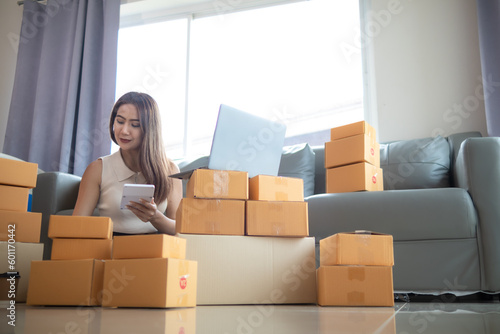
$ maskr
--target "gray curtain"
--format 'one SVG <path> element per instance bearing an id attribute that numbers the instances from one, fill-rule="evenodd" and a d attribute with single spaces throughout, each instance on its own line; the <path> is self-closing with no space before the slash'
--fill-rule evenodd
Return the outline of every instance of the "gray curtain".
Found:
<path id="1" fill-rule="evenodd" d="M 119 25 L 119 12 L 120 0 L 48 0 L 47 6 L 28 0 L 24 2 L 23 17 L 14 86 L 3 151 L 7 153 L 28 161 L 38 163 L 39 167 L 46 171 L 61 171 L 82 175 L 87 165 L 100 156 L 110 153 L 110 144 L 108 125 L 109 116 L 115 97 L 117 40 Z"/>
<path id="2" fill-rule="evenodd" d="M 477 0 L 479 35 L 481 61 L 485 99 L 485 106 L 488 136 L 500 136 L 500 0 Z"/>

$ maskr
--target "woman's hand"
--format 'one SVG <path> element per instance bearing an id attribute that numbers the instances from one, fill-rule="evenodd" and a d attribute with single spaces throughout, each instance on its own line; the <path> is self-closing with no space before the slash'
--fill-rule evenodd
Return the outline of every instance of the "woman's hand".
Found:
<path id="1" fill-rule="evenodd" d="M 157 206 L 153 199 L 149 202 L 143 199 L 140 199 L 140 202 L 131 201 L 126 207 L 136 215 L 141 221 L 145 222 L 149 222 L 154 223 L 155 217 L 159 214 L 164 215 L 158 211 Z"/>

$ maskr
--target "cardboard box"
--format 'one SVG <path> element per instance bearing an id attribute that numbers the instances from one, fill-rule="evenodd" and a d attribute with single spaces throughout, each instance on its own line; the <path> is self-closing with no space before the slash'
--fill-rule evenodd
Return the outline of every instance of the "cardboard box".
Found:
<path id="1" fill-rule="evenodd" d="M 0 185 L 0 210 L 13 211 L 23 212 L 27 212 L 29 199 L 29 195 L 30 189 L 22 187 L 14 186 Z"/>
<path id="2" fill-rule="evenodd" d="M 191 198 L 233 199 L 239 199 L 244 200 L 248 199 L 248 173 L 241 171 L 215 170 L 209 169 L 195 169 L 187 182 L 186 197 Z"/>
<path id="3" fill-rule="evenodd" d="M 56 238 L 52 240 L 51 260 L 68 260 L 91 259 L 112 259 L 112 254 L 113 240 L 109 239 L 78 239 Z"/>
<path id="4" fill-rule="evenodd" d="M 103 274 L 104 264 L 103 260 L 87 259 L 85 260 L 43 261 L 33 261 L 31 267 L 31 275 L 29 285 L 27 304 L 31 305 L 92 306 L 101 304 L 101 295 L 103 288 Z"/>
<path id="5" fill-rule="evenodd" d="M 35 163 L 21 161 L 3 158 L 0 158 L 0 184 L 7 185 L 29 188 L 34 188 L 36 185 L 38 169 L 38 165 Z"/>
<path id="6" fill-rule="evenodd" d="M 361 191 L 383 191 L 383 170 L 368 163 L 364 162 L 350 165 L 326 169 L 326 193 L 337 193 Z"/>
<path id="7" fill-rule="evenodd" d="M 113 234 L 113 223 L 110 217 L 84 216 L 51 215 L 49 223 L 48 234 L 49 238 L 68 238 L 91 239 L 111 239 Z"/>
<path id="8" fill-rule="evenodd" d="M 318 292 L 318 304 L 321 306 L 394 306 L 394 298 L 392 266 L 320 266 L 317 270 Z"/>
<path id="9" fill-rule="evenodd" d="M 25 242 L 40 243 L 40 236 L 42 213 L 12 211 L 0 210 L 0 241 L 7 241 L 10 239 L 10 235 L 14 234 L 14 240 L 18 242 Z"/>
<path id="10" fill-rule="evenodd" d="M 227 235 L 244 235 L 245 231 L 245 201 L 238 200 L 203 199 L 195 198 L 183 198 L 180 203 L 176 214 L 176 233 L 206 234 Z"/>
<path id="11" fill-rule="evenodd" d="M 5 241 L 0 241 L 0 259 L 4 259 L 0 263 L 0 273 L 12 271 L 15 271 L 19 273 L 20 277 L 15 296 L 15 302 L 25 302 L 27 297 L 28 287 L 31 269 L 31 262 L 42 260 L 44 245 L 41 243 L 32 243 L 16 242 L 12 245 Z M 8 262 L 11 260 L 12 264 Z"/>
<path id="12" fill-rule="evenodd" d="M 369 124 L 365 120 L 337 127 L 331 129 L 331 140 L 334 140 L 348 137 L 361 134 L 365 134 L 373 138 L 376 138 L 376 132 L 374 128 Z"/>
<path id="13" fill-rule="evenodd" d="M 282 236 L 305 237 L 309 235 L 308 222 L 308 202 L 288 202 L 266 201 L 249 201 L 246 202 L 246 235 L 253 236 Z"/>
<path id="14" fill-rule="evenodd" d="M 271 304 L 303 304 L 316 303 L 316 283 L 315 242 L 313 237 L 300 238 L 229 236 L 197 235 L 181 234 L 179 236 L 187 239 L 186 257 L 198 261 L 198 305 Z"/>
<path id="15" fill-rule="evenodd" d="M 147 234 L 145 235 L 115 236 L 113 242 L 113 251 L 112 255 L 113 259 L 154 258 L 170 258 L 185 259 L 186 247 L 186 240 L 178 237 L 165 234 Z"/>
<path id="16" fill-rule="evenodd" d="M 263 175 L 257 175 L 249 180 L 249 199 L 252 200 L 281 201 L 304 201 L 303 179 L 299 178 Z"/>
<path id="17" fill-rule="evenodd" d="M 122 308 L 120 309 L 104 308 L 95 313 L 101 313 L 100 329 L 91 333 L 122 334 L 144 333 L 151 334 L 196 334 L 197 320 L 197 308 L 179 308 L 166 310 L 148 310 L 144 312 L 140 312 L 140 320 L 138 320 L 138 310 Z M 210 334 L 222 333 L 213 331 L 211 327 L 199 327 L 197 328 L 207 329 Z M 145 324 L 151 324 L 145 330 Z M 212 320 L 218 322 L 215 316 Z M 38 333 L 49 333 L 49 331 Z M 63 330 L 62 333 L 67 333 Z"/>
<path id="18" fill-rule="evenodd" d="M 325 148 L 324 152 L 325 156 L 325 168 L 329 168 L 362 162 L 367 162 L 377 167 L 380 167 L 380 146 L 375 139 L 363 134 L 353 136 L 335 140 L 325 143 Z"/>
<path id="19" fill-rule="evenodd" d="M 156 258 L 157 259 L 123 259 L 106 261 L 104 272 L 104 290 L 109 296 L 103 295 L 103 306 L 116 307 L 157 307 L 161 308 L 178 307 L 196 307 L 197 283 L 197 262 L 188 260 Z M 115 276 L 121 275 L 120 280 Z"/>
<path id="20" fill-rule="evenodd" d="M 320 266 L 343 265 L 365 265 L 394 266 L 393 237 L 390 235 L 365 231 L 358 231 L 347 233 L 338 233 L 319 241 L 320 251 Z"/>

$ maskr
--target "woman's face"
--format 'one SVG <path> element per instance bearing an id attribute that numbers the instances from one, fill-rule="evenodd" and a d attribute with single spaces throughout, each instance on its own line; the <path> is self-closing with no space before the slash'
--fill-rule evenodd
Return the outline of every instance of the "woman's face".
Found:
<path id="1" fill-rule="evenodd" d="M 140 124 L 139 112 L 135 106 L 131 104 L 124 104 L 119 107 L 116 117 L 115 117 L 113 129 L 116 141 L 122 150 L 138 150 L 140 149 L 143 137 L 143 133 Z"/>

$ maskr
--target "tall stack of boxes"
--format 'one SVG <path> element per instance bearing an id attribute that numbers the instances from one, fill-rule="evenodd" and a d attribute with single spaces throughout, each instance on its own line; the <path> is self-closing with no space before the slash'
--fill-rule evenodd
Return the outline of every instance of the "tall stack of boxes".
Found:
<path id="1" fill-rule="evenodd" d="M 394 264 L 393 247 L 393 239 L 391 235 L 382 234 L 365 231 L 357 231 L 349 233 L 339 233 L 324 239 L 320 240 L 320 265 L 317 270 L 318 304 L 322 306 L 394 306 L 394 299 L 392 268 Z"/>
<path id="2" fill-rule="evenodd" d="M 304 200 L 302 179 L 257 175 L 249 180 L 247 172 L 220 170 L 196 169 L 187 182 L 186 196 L 182 200 L 177 212 L 176 227 L 178 236 L 187 239 L 189 246 L 187 254 L 198 261 L 200 276 L 198 287 L 198 305 L 231 304 L 261 304 L 316 303 L 314 238 L 308 237 L 308 219 L 307 204 Z"/>
<path id="3" fill-rule="evenodd" d="M 100 306 L 102 301 L 101 295 L 103 288 L 104 260 L 111 259 L 112 247 L 112 238 L 113 224 L 111 219 L 107 217 L 63 216 L 51 215 L 49 223 L 48 235 L 53 241 L 52 251 L 50 260 L 32 262 L 31 275 L 29 285 L 27 304 L 36 305 Z"/>
<path id="4" fill-rule="evenodd" d="M 331 140 L 325 143 L 326 193 L 336 193 L 360 191 L 378 191 L 383 190 L 383 172 L 380 166 L 380 146 L 376 139 L 375 129 L 365 121 L 361 121 L 331 129 Z"/>
<path id="5" fill-rule="evenodd" d="M 26 300 L 32 260 L 41 260 L 43 256 L 43 245 L 40 241 L 41 213 L 28 212 L 30 190 L 36 186 L 38 164 L 2 158 L 0 164 L 0 274 L 17 271 L 20 277 L 15 288 L 11 289 L 10 284 L 5 285 L 9 290 L 0 292 L 0 300 L 14 299 L 19 302 L 25 302 Z M 12 275 L 5 275 L 4 280 Z"/>

